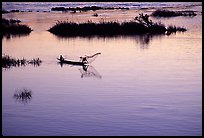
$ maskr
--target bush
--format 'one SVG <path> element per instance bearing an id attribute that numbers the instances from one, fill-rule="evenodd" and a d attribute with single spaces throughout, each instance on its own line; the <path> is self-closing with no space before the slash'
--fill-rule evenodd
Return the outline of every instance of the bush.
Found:
<path id="1" fill-rule="evenodd" d="M 25 34 L 29 34 L 32 30 L 29 26 L 25 25 L 17 24 L 22 21 L 18 20 L 11 19 L 9 20 L 5 19 L 1 19 L 2 23 L 1 24 L 2 30 L 2 34 L 3 36 L 9 34 L 9 35 L 12 34 L 10 35 Z"/>
<path id="2" fill-rule="evenodd" d="M 48 30 L 50 32 L 58 36 L 64 37 L 69 36 L 91 36 L 96 35 L 101 36 L 126 35 L 135 35 L 148 33 L 153 34 L 165 34 L 166 31 L 172 32 L 181 31 L 186 31 L 186 29 L 181 27 L 171 27 L 166 28 L 163 24 L 159 23 L 155 23 L 150 20 L 148 15 L 147 14 L 143 15 L 142 13 L 138 15 L 140 16 L 135 17 L 133 21 L 125 22 L 120 23 L 116 21 L 112 22 L 106 22 L 94 23 L 90 21 L 89 21 L 85 23 L 80 23 L 80 24 L 72 22 L 64 21 L 59 22 L 59 21 L 52 27 Z"/>

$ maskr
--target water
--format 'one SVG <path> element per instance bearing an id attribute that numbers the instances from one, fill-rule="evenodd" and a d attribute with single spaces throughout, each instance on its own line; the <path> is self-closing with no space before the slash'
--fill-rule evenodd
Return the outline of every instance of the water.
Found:
<path id="1" fill-rule="evenodd" d="M 129 135 L 144 136 L 148 135 L 165 136 L 187 136 L 191 135 L 202 136 L 202 31 L 202 22 L 201 15 L 191 18 L 178 17 L 166 19 L 152 19 L 166 24 L 183 25 L 188 28 L 188 32 L 175 34 L 168 36 L 153 36 L 149 35 L 141 36 L 95 37 L 89 38 L 85 37 L 59 38 L 45 31 L 50 27 L 59 19 L 73 18 L 73 20 L 84 21 L 88 17 L 97 20 L 91 16 L 93 12 L 91 12 L 77 14 L 73 17 L 68 13 L 14 13 L 4 14 L 3 17 L 23 20 L 23 24 L 27 24 L 35 30 L 28 36 L 5 38 L 2 39 L 2 52 L 10 55 L 16 58 L 23 58 L 30 59 L 38 57 L 44 62 L 38 67 L 34 67 L 31 65 L 2 70 L 2 134 L 6 136 L 35 135 L 53 135 L 57 136 L 66 135 Z M 91 64 L 86 72 L 79 66 L 64 65 L 61 67 L 57 62 L 56 58 L 61 54 L 69 59 L 78 60 L 80 56 L 87 55 L 91 55 L 98 52 L 102 53 Z M 135 16 L 135 10 L 131 11 L 98 11 L 109 16 L 109 20 L 117 18 L 124 20 L 129 19 Z M 32 98 L 25 101 L 27 102 L 13 98 L 14 92 L 24 88 L 32 90 Z M 30 3 L 25 9 L 38 7 L 32 5 L 37 5 L 40 3 Z M 18 4 L 3 3 L 3 6 L 19 6 Z M 201 13 L 201 6 L 194 6 L 192 10 L 197 10 Z M 132 6 L 136 3 L 120 3 L 124 4 Z M 57 5 L 61 3 L 53 3 Z"/>
<path id="2" fill-rule="evenodd" d="M 5 9 L 9 11 L 12 10 L 29 11 L 29 10 L 37 12 L 36 11 L 44 12 L 42 11 L 51 11 L 51 8 L 56 7 L 67 7 L 65 8 L 72 7 L 80 7 L 91 6 L 110 7 L 127 7 L 131 9 L 153 8 L 159 8 L 164 7 L 162 8 L 169 7 L 183 7 L 197 5 L 202 5 L 201 2 L 2 2 L 2 6 L 4 10 Z"/>

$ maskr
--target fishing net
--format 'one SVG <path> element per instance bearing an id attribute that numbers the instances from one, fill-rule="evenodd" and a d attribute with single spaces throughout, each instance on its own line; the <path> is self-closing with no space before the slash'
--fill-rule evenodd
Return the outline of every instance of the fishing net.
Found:
<path id="1" fill-rule="evenodd" d="M 96 70 L 93 66 L 89 65 L 87 66 L 84 68 L 84 67 L 79 69 L 79 70 L 81 74 L 82 79 L 84 77 L 94 77 L 98 79 L 101 79 L 102 77 Z"/>
<path id="2" fill-rule="evenodd" d="M 89 62 L 87 63 L 92 63 L 98 56 L 99 55 L 102 53 L 96 53 L 96 54 L 89 56 L 85 55 L 84 57 L 80 57 L 81 62 L 83 58 L 87 58 L 85 59 Z"/>

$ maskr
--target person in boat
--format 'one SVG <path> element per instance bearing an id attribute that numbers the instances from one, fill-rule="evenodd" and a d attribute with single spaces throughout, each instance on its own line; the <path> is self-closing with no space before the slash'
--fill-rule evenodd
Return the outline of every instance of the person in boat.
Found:
<path id="1" fill-rule="evenodd" d="M 60 61 L 64 61 L 64 59 L 62 55 L 60 55 Z"/>
<path id="2" fill-rule="evenodd" d="M 86 57 L 81 57 L 82 59 L 82 63 L 87 64 L 88 62 Z"/>

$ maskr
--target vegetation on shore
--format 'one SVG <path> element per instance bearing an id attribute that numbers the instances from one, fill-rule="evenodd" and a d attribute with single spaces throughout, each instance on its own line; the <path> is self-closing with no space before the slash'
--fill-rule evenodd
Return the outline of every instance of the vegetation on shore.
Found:
<path id="1" fill-rule="evenodd" d="M 48 30 L 50 32 L 58 36 L 66 37 L 67 36 L 88 36 L 97 35 L 101 36 L 124 35 L 133 35 L 150 33 L 153 34 L 165 34 L 166 31 L 171 32 L 172 30 L 181 31 L 186 31 L 186 29 L 181 27 L 165 27 L 163 24 L 159 23 L 154 23 L 150 20 L 148 15 L 139 14 L 133 21 L 125 22 L 120 23 L 116 21 L 108 22 L 104 22 L 94 23 L 90 21 L 83 23 L 79 23 L 64 21 L 59 21 L 52 27 Z"/>
<path id="2" fill-rule="evenodd" d="M 155 11 L 152 13 L 152 16 L 157 17 L 169 17 L 184 16 L 188 16 L 192 17 L 198 15 L 194 12 L 196 11 L 176 11 L 162 10 L 159 9 Z"/>
<path id="3" fill-rule="evenodd" d="M 3 14 L 8 13 L 10 12 L 6 10 L 1 10 L 2 15 Z"/>
<path id="4" fill-rule="evenodd" d="M 9 13 L 22 12 L 33 12 L 30 10 L 25 11 L 15 10 L 9 10 L 11 11 L 3 10 L 2 8 L 1 13 L 4 14 Z"/>
<path id="5" fill-rule="evenodd" d="M 31 64 L 35 66 L 39 66 L 40 65 L 42 61 L 38 58 L 35 58 L 31 60 L 27 60 L 23 58 L 24 59 L 16 59 L 8 55 L 3 55 L 2 58 L 2 67 L 5 68 L 18 67 L 16 66 L 20 67 L 18 66 L 24 66 L 28 64 Z"/>
<path id="6" fill-rule="evenodd" d="M 92 10 L 92 11 L 101 10 L 111 10 L 118 9 L 125 10 L 129 10 L 129 8 L 123 7 L 106 7 L 92 6 L 86 6 L 81 8 L 79 7 L 74 8 L 72 7 L 67 8 L 63 7 L 55 7 L 51 8 L 51 11 L 60 11 L 64 12 L 71 11 L 81 11 L 79 12 L 83 11 L 87 11 Z"/>
<path id="7" fill-rule="evenodd" d="M 1 24 L 2 38 L 4 37 L 2 36 L 9 35 L 14 35 L 23 34 L 21 35 L 25 34 L 29 34 L 32 30 L 29 26 L 25 25 L 18 24 L 22 21 L 19 20 L 16 20 L 12 19 L 8 20 L 3 18 L 1 20 Z"/>

